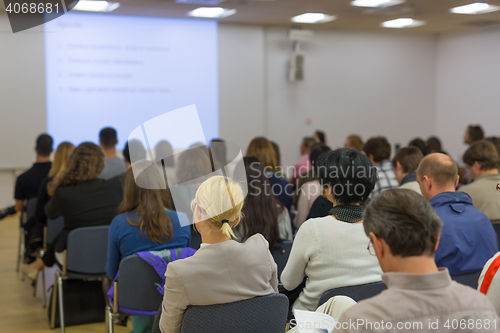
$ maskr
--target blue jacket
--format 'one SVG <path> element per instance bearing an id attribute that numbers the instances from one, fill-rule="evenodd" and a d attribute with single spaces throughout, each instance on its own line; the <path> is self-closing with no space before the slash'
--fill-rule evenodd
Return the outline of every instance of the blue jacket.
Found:
<path id="1" fill-rule="evenodd" d="M 436 263 L 438 267 L 445 267 L 449 269 L 450 274 L 459 274 L 480 271 L 488 260 L 498 252 L 498 239 L 491 223 L 485 214 L 480 211 L 473 206 L 472 200 L 468 194 L 461 192 L 443 192 L 430 199 L 430 202 L 443 222 L 443 226 L 440 243 L 435 255 Z"/>

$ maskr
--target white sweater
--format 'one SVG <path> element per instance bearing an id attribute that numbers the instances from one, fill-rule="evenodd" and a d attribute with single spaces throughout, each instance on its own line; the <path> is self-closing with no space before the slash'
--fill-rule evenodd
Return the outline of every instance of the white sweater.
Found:
<path id="1" fill-rule="evenodd" d="M 370 239 L 365 235 L 362 223 L 353 224 L 339 221 L 330 216 L 308 220 L 302 224 L 295 238 L 287 264 L 281 275 L 281 282 L 286 290 L 293 290 L 303 281 L 304 275 L 308 277 L 305 288 L 293 306 L 294 309 L 313 311 L 317 308 L 320 297 L 326 291 L 334 288 L 368 283 L 380 281 L 382 272 L 380 268 L 376 257 L 369 254 L 367 247 Z"/>

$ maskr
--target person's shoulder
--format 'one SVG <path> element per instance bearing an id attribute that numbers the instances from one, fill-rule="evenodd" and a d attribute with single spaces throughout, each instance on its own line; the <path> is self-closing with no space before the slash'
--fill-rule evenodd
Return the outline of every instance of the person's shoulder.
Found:
<path id="1" fill-rule="evenodd" d="M 472 309 L 481 310 L 491 310 L 496 311 L 491 303 L 491 302 L 486 295 L 482 293 L 477 290 L 465 285 L 459 283 L 454 281 L 451 282 L 450 289 L 457 295 L 459 295 L 461 300 L 463 300 L 463 305 L 468 307 Z"/>

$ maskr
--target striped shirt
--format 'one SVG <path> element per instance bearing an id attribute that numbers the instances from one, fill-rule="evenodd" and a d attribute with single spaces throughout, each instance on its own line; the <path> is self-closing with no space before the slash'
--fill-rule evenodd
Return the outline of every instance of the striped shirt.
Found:
<path id="1" fill-rule="evenodd" d="M 389 188 L 396 188 L 400 186 L 399 181 L 398 183 L 391 161 L 385 161 L 380 163 L 381 164 L 377 167 L 378 173 L 378 179 L 372 192 L 370 198 L 379 193 L 383 190 Z"/>

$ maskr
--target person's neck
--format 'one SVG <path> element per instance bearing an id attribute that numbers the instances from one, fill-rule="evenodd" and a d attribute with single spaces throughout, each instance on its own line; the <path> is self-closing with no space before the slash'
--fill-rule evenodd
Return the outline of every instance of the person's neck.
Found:
<path id="1" fill-rule="evenodd" d="M 434 193 L 433 194 L 430 199 L 431 199 L 437 195 L 442 193 L 449 192 L 456 192 L 456 188 L 453 186 L 449 186 L 438 190 Z"/>
<path id="2" fill-rule="evenodd" d="M 102 148 L 105 156 L 105 158 L 116 158 L 117 156 L 116 150 L 113 146 L 113 148 L 104 148 L 104 147 Z"/>
<path id="3" fill-rule="evenodd" d="M 380 162 L 378 162 L 372 161 L 372 164 L 377 167 L 381 165 L 383 163 L 387 161 L 388 160 L 384 160 Z"/>
<path id="4" fill-rule="evenodd" d="M 36 163 L 45 163 L 50 162 L 50 156 L 45 156 L 37 155 L 36 158 Z"/>
<path id="5" fill-rule="evenodd" d="M 413 256 L 404 258 L 400 257 L 394 257 L 394 261 L 392 272 L 406 273 L 411 274 L 428 274 L 435 273 L 439 271 L 436 265 L 434 257 L 428 256 Z"/>
<path id="6" fill-rule="evenodd" d="M 224 235 L 219 232 L 211 232 L 207 233 L 202 233 L 201 235 L 203 244 L 213 244 L 225 242 L 230 240 L 231 239 Z"/>
<path id="7" fill-rule="evenodd" d="M 497 169 L 491 169 L 489 170 L 485 170 L 480 172 L 478 176 L 479 177 L 480 177 L 484 175 L 494 175 L 499 174 L 499 170 Z"/>

